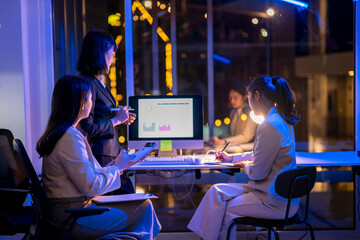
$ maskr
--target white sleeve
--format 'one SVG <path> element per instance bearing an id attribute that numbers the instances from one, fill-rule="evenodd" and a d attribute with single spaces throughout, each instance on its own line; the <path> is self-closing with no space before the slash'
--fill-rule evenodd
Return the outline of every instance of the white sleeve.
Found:
<path id="1" fill-rule="evenodd" d="M 119 188 L 121 184 L 120 177 L 121 173 L 119 168 L 115 166 L 104 168 L 96 169 L 94 161 L 96 161 L 93 156 L 89 156 L 90 150 L 85 143 L 86 139 L 78 134 L 70 134 L 67 132 L 59 141 L 56 147 L 58 150 L 58 156 L 68 176 L 81 193 L 88 197 L 99 195 L 101 195 Z"/>
<path id="2" fill-rule="evenodd" d="M 274 126 L 266 122 L 259 126 L 257 131 L 254 148 L 254 160 L 244 168 L 247 175 L 250 179 L 255 180 L 261 180 L 267 177 L 271 169 L 274 160 L 279 151 L 280 147 L 280 137 L 277 130 Z"/>
<path id="3" fill-rule="evenodd" d="M 254 157 L 253 152 L 245 152 L 247 153 L 235 154 L 233 156 L 233 162 L 236 162 L 234 163 L 241 161 L 253 161 Z"/>

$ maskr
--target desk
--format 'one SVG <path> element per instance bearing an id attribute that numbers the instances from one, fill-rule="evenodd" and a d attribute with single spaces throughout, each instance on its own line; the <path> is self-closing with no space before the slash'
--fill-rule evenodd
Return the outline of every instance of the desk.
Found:
<path id="1" fill-rule="evenodd" d="M 317 153 L 301 152 L 297 152 L 296 155 L 296 161 L 298 166 L 328 166 L 326 167 L 333 166 L 359 166 L 360 164 L 360 159 L 357 155 L 357 152 L 353 151 L 343 151 L 341 152 L 327 152 Z"/>
<path id="2" fill-rule="evenodd" d="M 320 153 L 298 152 L 296 154 L 296 161 L 298 166 L 321 166 L 325 167 L 336 166 L 360 166 L 360 157 L 357 156 L 357 152 L 353 151 L 344 151 L 342 152 L 324 152 Z M 137 164 L 133 166 L 128 170 L 178 170 L 185 169 L 189 170 L 202 169 L 239 169 L 239 167 L 219 165 L 198 164 L 186 165 L 183 164 L 179 165 L 162 165 L 158 164 L 154 165 L 141 165 Z"/>
<path id="3" fill-rule="evenodd" d="M 130 170 L 145 170 L 143 171 L 150 170 L 168 170 L 172 171 L 179 170 L 194 170 L 196 179 L 200 179 L 201 177 L 201 169 L 215 170 L 219 170 L 219 171 L 229 175 L 229 182 L 235 182 L 234 173 L 236 172 L 240 172 L 240 168 L 238 166 L 218 165 L 201 164 L 185 165 L 184 164 L 180 165 L 162 165 L 158 164 L 154 165 L 147 164 L 149 165 L 142 165 L 136 164 L 131 167 Z"/>
<path id="4" fill-rule="evenodd" d="M 342 152 L 324 152 L 320 153 L 298 152 L 296 154 L 296 161 L 298 166 L 322 166 L 326 167 L 333 166 L 360 166 L 360 157 L 357 156 L 357 152 L 353 151 L 344 151 Z M 234 169 L 239 167 L 228 166 L 220 165 L 196 164 L 188 165 L 180 164 L 182 165 L 159 165 L 161 164 L 153 165 L 142 165 L 136 164 L 129 169 L 132 170 L 149 170 L 147 169 L 156 170 L 165 170 L 196 169 Z"/>
<path id="5" fill-rule="evenodd" d="M 130 168 L 141 172 L 148 170 L 154 170 L 158 171 L 154 173 L 140 173 L 137 182 L 145 191 L 158 195 L 160 199 L 154 201 L 154 206 L 165 231 L 187 231 L 186 227 L 208 187 L 213 184 L 230 182 L 246 183 L 248 179 L 244 171 L 236 173 L 234 177 L 212 171 L 205 171 L 211 169 L 232 169 L 235 167 L 199 164 L 201 165 L 137 165 Z M 354 199 L 354 190 L 352 171 L 350 166 L 360 166 L 360 159 L 355 151 L 350 152 L 311 153 L 303 152 L 299 152 L 295 155 L 298 166 L 318 166 L 317 184 L 313 191 L 311 198 L 311 205 L 312 205 L 310 217 L 311 221 L 315 227 L 323 229 L 346 229 L 355 227 L 353 223 L 357 216 L 354 212 L 354 205 L 357 204 L 357 199 Z M 195 170 L 202 171 L 202 175 L 201 179 L 196 179 L 193 172 L 185 173 L 179 170 Z M 347 165 L 347 169 L 330 168 L 335 166 L 338 167 Z M 173 176 L 177 175 L 182 176 L 178 178 Z M 159 170 L 164 170 L 161 174 Z"/>
<path id="6" fill-rule="evenodd" d="M 211 169 L 215 170 L 220 169 L 239 169 L 239 167 L 237 166 L 232 166 L 220 165 L 198 164 L 186 165 L 182 164 L 178 165 L 173 164 L 171 165 L 162 165 L 158 164 L 154 165 L 146 164 L 148 165 L 141 165 L 137 164 L 132 166 L 129 170 L 187 170 L 206 169 Z"/>

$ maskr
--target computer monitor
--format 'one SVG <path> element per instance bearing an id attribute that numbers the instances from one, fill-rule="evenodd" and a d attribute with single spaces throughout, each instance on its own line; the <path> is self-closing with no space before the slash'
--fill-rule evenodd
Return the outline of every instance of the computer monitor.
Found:
<path id="1" fill-rule="evenodd" d="M 200 95 L 164 95 L 160 96 L 133 96 L 129 97 L 129 104 L 134 110 L 137 116 L 135 121 L 129 126 L 128 137 L 128 147 L 132 149 L 139 149 L 144 147 L 147 142 L 154 142 L 158 143 L 155 149 L 161 149 L 161 147 L 170 147 L 173 149 L 200 149 L 204 147 L 203 138 L 203 97 Z"/>

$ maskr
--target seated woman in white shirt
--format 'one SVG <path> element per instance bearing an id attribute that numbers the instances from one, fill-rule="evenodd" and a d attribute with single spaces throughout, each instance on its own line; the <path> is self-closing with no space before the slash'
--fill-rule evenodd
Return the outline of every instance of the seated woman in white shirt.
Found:
<path id="1" fill-rule="evenodd" d="M 250 114 L 251 110 L 248 104 L 247 105 L 246 86 L 244 82 L 238 81 L 234 81 L 231 85 L 229 92 L 229 102 L 231 105 L 232 109 L 230 113 L 230 136 L 223 139 L 214 136 L 209 140 L 215 145 L 224 145 L 228 142 L 231 142 L 232 145 L 246 144 L 254 141 L 255 133 L 258 125 L 251 119 Z"/>
<path id="2" fill-rule="evenodd" d="M 92 105 L 91 88 L 88 82 L 80 77 L 67 75 L 62 78 L 56 83 L 53 94 L 50 118 L 45 132 L 37 143 L 37 151 L 43 159 L 42 178 L 44 188 L 54 212 L 54 222 L 62 225 L 68 216 L 64 209 L 71 208 L 77 208 L 94 206 L 91 201 L 91 197 L 104 194 L 119 188 L 121 184 L 120 174 L 135 163 L 131 161 L 132 157 L 123 151 L 116 157 L 112 165 L 102 168 L 93 155 L 89 144 L 82 130 L 78 128 L 81 120 L 88 117 Z M 150 200 L 114 203 L 106 206 L 112 209 L 100 215 L 90 216 L 81 218 L 75 223 L 73 234 L 80 239 L 94 239 L 113 232 L 136 232 L 141 233 L 144 239 L 153 240 L 161 228 Z M 129 116 L 127 110 L 122 109 L 121 117 L 125 121 Z"/>
<path id="3" fill-rule="evenodd" d="M 279 77 L 274 77 L 262 76 L 254 80 L 248 87 L 248 97 L 250 106 L 256 115 L 261 115 L 266 116 L 265 121 L 258 127 L 255 138 L 254 151 L 249 153 L 230 155 L 224 152 L 215 153 L 222 162 L 235 162 L 239 167 L 243 167 L 250 180 L 247 184 L 236 183 L 224 184 L 216 184 L 211 187 L 204 197 L 188 226 L 188 228 L 196 233 L 203 239 L 209 240 L 226 239 L 226 235 L 229 223 L 233 218 L 245 216 L 249 217 L 279 219 L 283 218 L 286 211 L 286 200 L 282 199 L 275 193 L 274 186 L 277 175 L 285 171 L 296 168 L 295 151 L 295 142 L 293 126 L 299 121 L 300 117 L 295 109 L 295 97 L 287 82 L 283 79 Z M 299 203 L 299 199 L 297 199 L 292 202 L 290 213 L 291 217 L 296 213 Z"/>

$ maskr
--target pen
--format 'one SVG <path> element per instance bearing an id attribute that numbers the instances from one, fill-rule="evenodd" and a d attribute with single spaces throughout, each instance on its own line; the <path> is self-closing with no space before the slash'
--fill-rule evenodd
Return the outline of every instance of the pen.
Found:
<path id="1" fill-rule="evenodd" d="M 231 142 L 227 142 L 225 146 L 224 147 L 221 152 L 224 152 L 227 147 L 230 143 Z M 217 160 L 219 158 L 217 157 L 214 159 Z"/>
<path id="2" fill-rule="evenodd" d="M 227 142 L 223 149 L 222 150 L 223 153 L 227 147 L 230 143 L 231 142 Z"/>
<path id="3" fill-rule="evenodd" d="M 119 108 L 111 108 L 111 111 L 118 111 L 121 109 Z M 129 108 L 125 110 L 128 111 L 132 111 L 136 109 Z"/>

